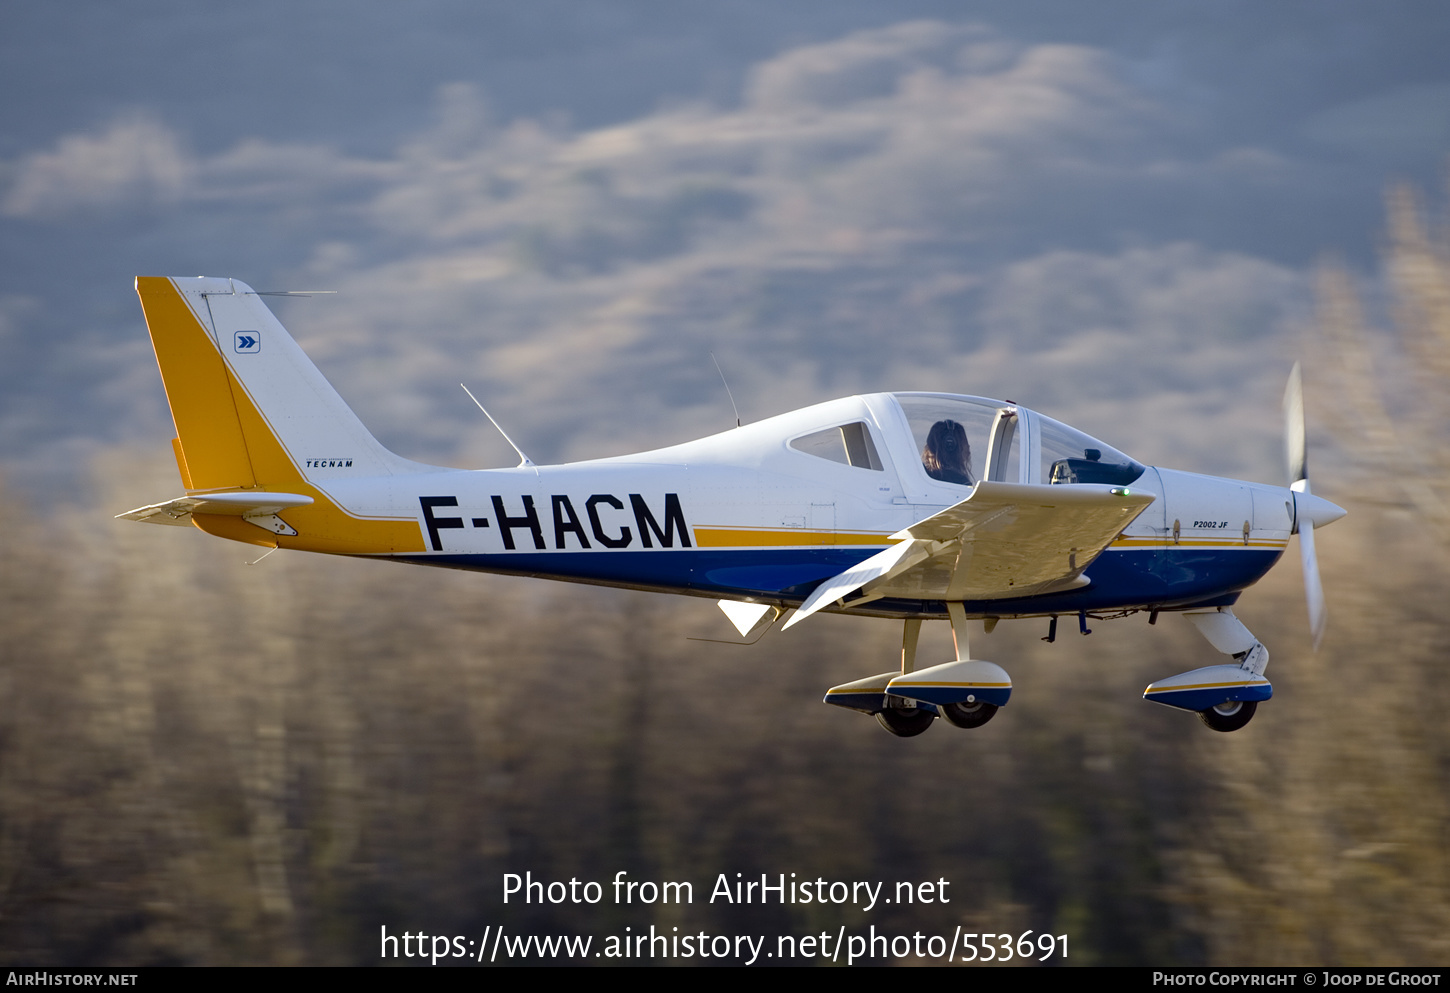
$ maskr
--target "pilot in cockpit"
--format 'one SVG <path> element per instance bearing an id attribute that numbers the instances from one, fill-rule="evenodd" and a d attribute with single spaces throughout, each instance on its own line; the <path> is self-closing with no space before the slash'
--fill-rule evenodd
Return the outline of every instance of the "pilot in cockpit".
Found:
<path id="1" fill-rule="evenodd" d="M 937 421 L 930 430 L 922 456 L 923 464 L 928 476 L 941 481 L 963 485 L 973 485 L 970 470 L 971 452 L 965 429 L 957 422 L 949 419 Z"/>

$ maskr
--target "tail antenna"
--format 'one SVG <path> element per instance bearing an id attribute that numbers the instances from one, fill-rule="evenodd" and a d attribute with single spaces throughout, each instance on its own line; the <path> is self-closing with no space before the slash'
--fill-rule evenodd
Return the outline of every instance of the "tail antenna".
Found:
<path id="1" fill-rule="evenodd" d="M 742 427 L 742 422 L 736 404 L 723 372 L 712 350 L 709 354 L 715 366 L 725 388 L 728 396 L 732 405 L 732 409 L 735 414 L 737 422 L 737 427 Z"/>
<path id="2" fill-rule="evenodd" d="M 528 467 L 537 469 L 535 464 L 511 438 L 465 385 L 460 382 L 460 386 L 470 398 L 486 416 L 503 437 L 519 456 L 521 460 L 519 467 Z"/>

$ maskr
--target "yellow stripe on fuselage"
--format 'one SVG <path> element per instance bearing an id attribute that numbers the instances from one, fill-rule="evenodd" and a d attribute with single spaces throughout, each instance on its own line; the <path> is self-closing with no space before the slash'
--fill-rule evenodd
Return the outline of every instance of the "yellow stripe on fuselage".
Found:
<path id="1" fill-rule="evenodd" d="M 760 529 L 716 527 L 696 527 L 694 531 L 696 547 L 778 547 L 801 546 L 854 545 L 880 546 L 891 544 L 889 534 L 872 532 L 842 532 L 811 530 L 798 528 Z"/>
<path id="2" fill-rule="evenodd" d="M 1196 537 L 1180 540 L 1176 542 L 1170 537 L 1146 536 L 1148 537 L 1120 537 L 1111 542 L 1110 548 L 1163 548 L 1167 547 L 1212 548 L 1252 548 L 1281 550 L 1288 545 L 1287 539 L 1252 539 L 1246 544 L 1241 537 L 1205 538 Z"/>
<path id="3" fill-rule="evenodd" d="M 835 532 L 794 528 L 734 528 L 718 526 L 694 528 L 697 547 L 780 547 L 838 545 L 886 546 L 893 543 L 889 534 L 877 532 Z M 1119 549 L 1180 547 L 1187 548 L 1245 548 L 1282 550 L 1287 544 L 1287 539 L 1251 539 L 1246 545 L 1240 537 L 1182 539 L 1175 544 L 1172 539 L 1154 536 L 1116 538 L 1109 547 Z"/>

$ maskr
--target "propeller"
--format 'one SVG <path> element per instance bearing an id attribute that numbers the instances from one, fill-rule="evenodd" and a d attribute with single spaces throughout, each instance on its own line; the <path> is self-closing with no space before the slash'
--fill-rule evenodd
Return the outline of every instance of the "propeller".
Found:
<path id="1" fill-rule="evenodd" d="M 1307 469 L 1306 436 L 1301 367 L 1296 361 L 1289 378 L 1284 399 L 1286 426 L 1286 453 L 1294 510 L 1294 529 L 1299 535 L 1302 566 L 1313 646 L 1316 652 L 1323 635 L 1327 617 L 1314 540 L 1314 527 L 1322 527 L 1344 516 L 1347 512 L 1338 506 L 1312 494 Z"/>

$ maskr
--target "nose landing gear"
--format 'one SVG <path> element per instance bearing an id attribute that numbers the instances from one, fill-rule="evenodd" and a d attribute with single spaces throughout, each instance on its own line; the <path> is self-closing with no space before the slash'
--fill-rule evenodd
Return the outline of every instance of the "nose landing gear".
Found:
<path id="1" fill-rule="evenodd" d="M 1218 732 L 1234 732 L 1247 725 L 1256 712 L 1257 703 L 1272 698 L 1272 686 L 1262 674 L 1269 658 L 1268 651 L 1234 615 L 1230 608 L 1221 608 L 1185 612 L 1183 616 L 1194 625 L 1215 648 L 1238 664 L 1212 666 L 1191 671 L 1154 682 L 1144 692 L 1145 699 L 1177 708 L 1197 712 L 1206 726 Z"/>

